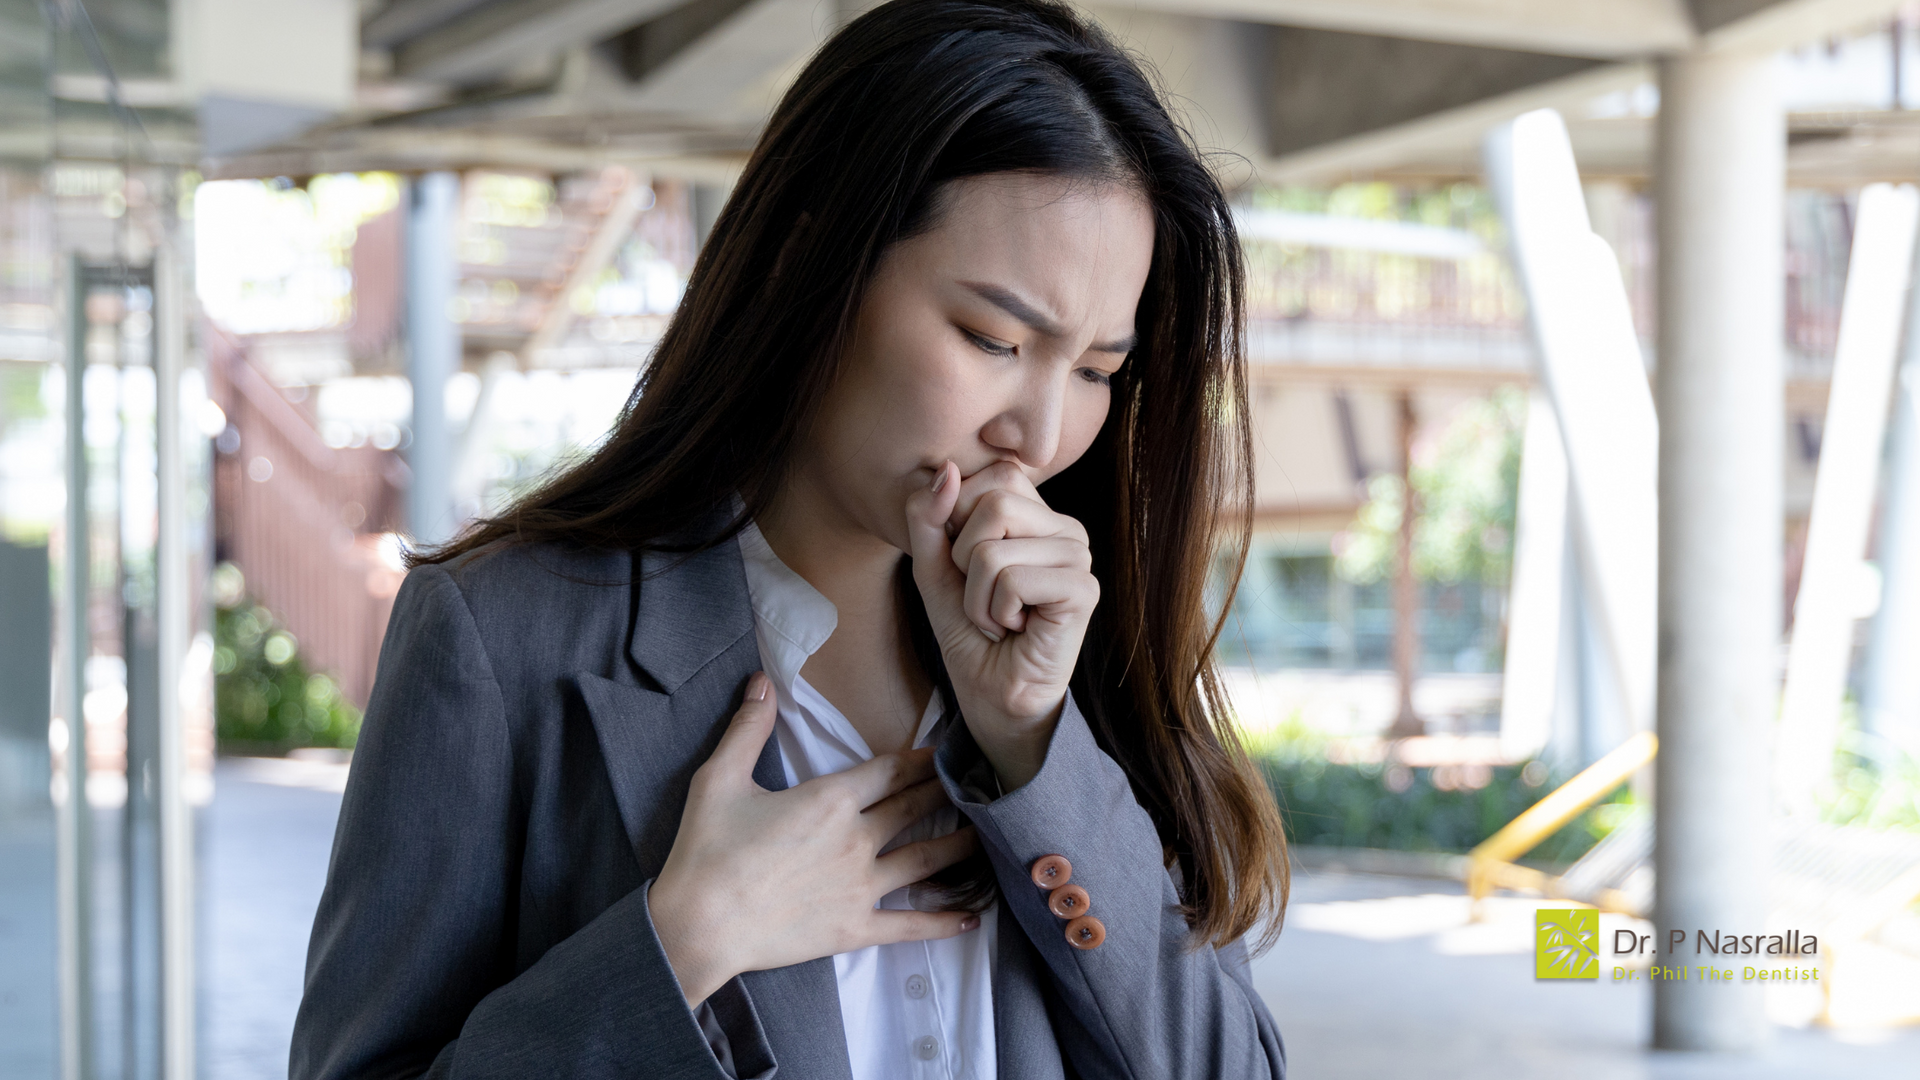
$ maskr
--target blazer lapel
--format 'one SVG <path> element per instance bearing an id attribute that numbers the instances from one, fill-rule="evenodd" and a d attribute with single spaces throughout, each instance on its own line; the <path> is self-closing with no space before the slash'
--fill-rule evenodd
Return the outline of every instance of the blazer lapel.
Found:
<path id="1" fill-rule="evenodd" d="M 745 575 L 736 543 L 726 542 L 693 555 L 647 552 L 638 556 L 639 584 L 629 655 L 657 689 L 583 672 L 574 677 L 599 742 L 622 821 L 644 874 L 651 878 L 663 864 L 677 832 L 692 774 L 710 755 L 740 703 L 745 679 L 761 666 Z M 851 1080 L 833 961 L 822 958 L 785 968 L 744 973 L 740 978 L 784 1075 Z M 777 739 L 768 739 L 752 775 L 763 788 L 782 791 L 787 785 Z"/>
<path id="2" fill-rule="evenodd" d="M 755 624 L 744 568 L 737 543 L 729 540 L 707 550 L 691 553 L 642 551 L 637 557 L 638 598 L 629 650 L 632 660 L 666 693 L 672 695 L 716 658 L 742 638 L 753 638 Z M 758 669 L 757 655 L 752 669 Z"/>

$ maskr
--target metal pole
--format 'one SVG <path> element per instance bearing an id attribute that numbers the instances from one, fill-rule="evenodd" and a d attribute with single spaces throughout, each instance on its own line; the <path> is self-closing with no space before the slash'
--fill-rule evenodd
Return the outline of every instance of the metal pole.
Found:
<path id="1" fill-rule="evenodd" d="M 1417 522 L 1417 499 L 1412 480 L 1412 457 L 1417 418 L 1410 390 L 1398 394 L 1397 411 L 1402 495 L 1401 519 L 1397 535 L 1393 587 L 1394 609 L 1393 658 L 1398 694 L 1397 712 L 1387 734 L 1395 738 L 1425 735 L 1425 724 L 1413 705 L 1413 692 L 1418 673 L 1421 647 L 1418 620 L 1420 608 L 1419 586 L 1414 573 L 1414 541 Z"/>
<path id="2" fill-rule="evenodd" d="M 91 820 L 86 797 L 87 747 L 84 703 L 86 692 L 86 662 L 91 650 L 89 609 L 90 575 L 85 390 L 88 321 L 86 313 L 87 283 L 83 261 L 76 254 L 69 259 L 67 279 L 66 482 L 63 624 L 59 711 L 66 730 L 63 785 L 56 818 L 61 1077 L 65 1080 L 92 1080 L 94 1044 L 92 962 Z"/>
<path id="3" fill-rule="evenodd" d="M 185 341 L 183 280 L 179 260 L 171 244 L 163 244 L 156 250 L 154 279 L 157 466 L 158 480 L 158 533 L 155 555 L 157 646 L 160 691 L 158 707 L 159 730 L 155 800 L 158 824 L 160 927 L 160 1055 L 162 1080 L 193 1080 L 196 1073 L 195 1024 L 194 915 L 195 858 L 191 810 L 185 789 L 187 774 L 182 687 L 192 622 L 186 495 L 187 431 L 182 418 L 181 393 Z"/>
<path id="4" fill-rule="evenodd" d="M 450 312 L 458 274 L 454 235 L 460 183 L 456 173 L 436 172 L 419 177 L 410 185 L 406 251 L 408 342 L 408 370 L 413 389 L 411 439 L 407 459 L 412 473 L 409 494 L 409 527 L 416 544 L 433 544 L 445 539 L 452 533 L 451 506 L 453 450 L 445 412 L 445 387 L 460 365 L 461 336 Z"/>
<path id="5" fill-rule="evenodd" d="M 1759 933 L 1765 925 L 1769 855 L 1769 740 L 1777 703 L 1782 527 L 1784 120 L 1769 55 L 1702 53 L 1661 60 L 1656 165 L 1658 223 L 1659 629 L 1655 926 L 1662 932 L 1707 928 Z M 1654 983 L 1654 1043 L 1659 1048 L 1728 1051 L 1753 1049 L 1767 1038 L 1761 983 L 1659 980 Z M 1676 955 L 1661 951 L 1656 964 L 1691 962 L 1691 943 Z"/>

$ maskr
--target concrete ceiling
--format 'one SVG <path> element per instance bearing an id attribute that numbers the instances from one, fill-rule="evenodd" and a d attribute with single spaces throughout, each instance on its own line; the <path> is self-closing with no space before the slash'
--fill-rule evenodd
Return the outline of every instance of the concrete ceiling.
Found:
<path id="1" fill-rule="evenodd" d="M 1858 31 L 1890 19 L 1900 0 L 1105 0 L 1088 10 L 1152 62 L 1203 143 L 1218 150 L 1227 179 L 1327 180 L 1356 175 L 1474 174 L 1480 133 L 1511 114 L 1545 105 L 1567 109 L 1584 163 L 1626 176 L 1646 169 L 1647 120 L 1640 116 L 1584 118 L 1593 99 L 1646 82 L 1651 58 L 1687 49 L 1776 49 Z M 346 168 L 416 169 L 484 165 L 565 169 L 626 160 L 685 175 L 725 175 L 743 161 L 769 109 L 851 0 L 371 0 L 362 4 L 360 77 L 353 109 L 277 146 L 208 163 L 210 175 L 295 175 Z M 1827 115 L 1795 142 L 1794 157 L 1827 177 L 1872 167 L 1882 150 L 1913 162 L 1917 127 L 1895 118 Z"/>

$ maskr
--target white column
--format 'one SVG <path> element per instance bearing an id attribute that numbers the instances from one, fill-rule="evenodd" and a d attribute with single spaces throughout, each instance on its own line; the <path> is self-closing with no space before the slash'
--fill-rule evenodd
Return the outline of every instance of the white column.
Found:
<path id="1" fill-rule="evenodd" d="M 1568 514 L 1568 468 L 1562 436 L 1548 394 L 1536 388 L 1529 402 L 1522 452 L 1502 696 L 1500 736 L 1503 754 L 1516 761 L 1544 752 L 1551 741 L 1560 690 L 1561 630 L 1566 620 L 1562 605 L 1567 592 Z"/>
<path id="2" fill-rule="evenodd" d="M 1655 925 L 1662 940 L 1670 930 L 1687 930 L 1688 944 L 1677 954 L 1658 953 L 1656 964 L 1693 964 L 1694 930 L 1762 930 L 1767 912 L 1770 735 L 1777 704 L 1781 612 L 1782 271 L 1785 131 L 1770 55 L 1697 54 L 1662 60 L 1656 159 L 1659 306 L 1656 390 L 1660 427 L 1659 659 Z M 1744 1051 L 1764 1042 L 1767 1030 L 1760 984 L 1659 981 L 1654 984 L 1654 1044 L 1669 1049 Z"/>
<path id="3" fill-rule="evenodd" d="M 1573 152 L 1562 118 L 1551 110 L 1536 110 L 1490 132 L 1486 147 L 1487 173 L 1508 226 L 1509 252 L 1526 297 L 1540 362 L 1539 371 L 1563 441 L 1568 482 L 1569 567 L 1572 574 L 1562 672 L 1578 721 L 1575 740 L 1555 746 L 1555 757 L 1587 765 L 1652 723 L 1655 665 L 1658 420 L 1619 265 L 1608 243 L 1592 231 Z"/>
<path id="4" fill-rule="evenodd" d="M 1900 347 L 1920 206 L 1914 187 L 1873 184 L 1860 195 L 1799 587 L 1796 597 L 1775 752 L 1775 778 L 1782 804 L 1791 812 L 1810 815 L 1821 796 L 1832 793 L 1832 766 L 1858 619 L 1873 601 L 1863 562 L 1869 538 L 1889 404 Z"/>
<path id="5" fill-rule="evenodd" d="M 1920 654 L 1920 525 L 1920 287 L 1909 292 L 1904 353 L 1895 388 L 1890 451 L 1887 461 L 1877 559 L 1883 582 L 1880 605 L 1873 624 L 1861 698 L 1861 727 L 1920 756 L 1920 667 L 1912 658 Z"/>
<path id="6" fill-rule="evenodd" d="M 411 471 L 408 526 L 416 544 L 434 544 L 446 539 L 452 534 L 451 495 L 454 450 L 445 412 L 445 388 L 450 377 L 460 369 L 462 335 L 450 312 L 458 277 L 456 238 L 460 181 L 456 173 L 440 172 L 423 175 L 410 184 L 406 239 L 408 371 L 413 390 L 411 440 L 406 457 Z"/>

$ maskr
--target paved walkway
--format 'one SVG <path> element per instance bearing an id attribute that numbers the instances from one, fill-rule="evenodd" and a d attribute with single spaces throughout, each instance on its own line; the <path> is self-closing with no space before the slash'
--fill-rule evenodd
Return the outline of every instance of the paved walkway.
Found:
<path id="1" fill-rule="evenodd" d="M 202 998 L 203 1076 L 208 1080 L 286 1080 L 293 1021 L 301 995 L 308 936 L 326 873 L 344 778 L 343 768 L 246 759 L 221 761 L 216 770 L 216 795 L 205 822 Z"/>
<path id="2" fill-rule="evenodd" d="M 1396 1077 L 1579 1080 L 1823 1078 L 1913 1080 L 1920 1072 L 1920 1030 L 1840 1036 L 1820 1029 L 1779 1028 L 1772 1049 L 1756 1058 L 1723 1058 L 1647 1052 L 1649 997 L 1645 983 L 1535 983 L 1531 965 L 1531 901 L 1498 903 L 1486 924 L 1466 925 L 1466 900 L 1451 882 L 1304 871 L 1296 876 L 1294 901 L 1282 943 L 1256 963 L 1256 984 L 1280 1021 L 1295 1080 Z M 226 761 L 219 766 L 217 796 L 206 821 L 205 1076 L 210 1080 L 277 1080 L 283 1076 L 310 923 L 324 876 L 338 804 L 339 771 L 322 766 Z"/>
<path id="3" fill-rule="evenodd" d="M 1920 1030 L 1843 1033 L 1775 1026 L 1773 1044 L 1765 1053 L 1747 1057 L 1649 1052 L 1651 990 L 1645 982 L 1562 982 L 1535 982 L 1532 967 L 1532 899 L 1495 899 L 1483 924 L 1468 923 L 1468 900 L 1454 882 L 1300 870 L 1296 875 L 1287 928 L 1275 949 L 1255 962 L 1255 983 L 1277 1018 L 1288 1046 L 1291 1076 L 1319 1080 L 1415 1075 L 1433 1080 L 1457 1077 L 1541 1078 L 1547 1080 L 1665 1080 L 1669 1078 L 1824 1078 L 1911 1080 L 1920 1076 Z M 1612 916 L 1603 921 L 1603 938 L 1613 930 Z"/>

